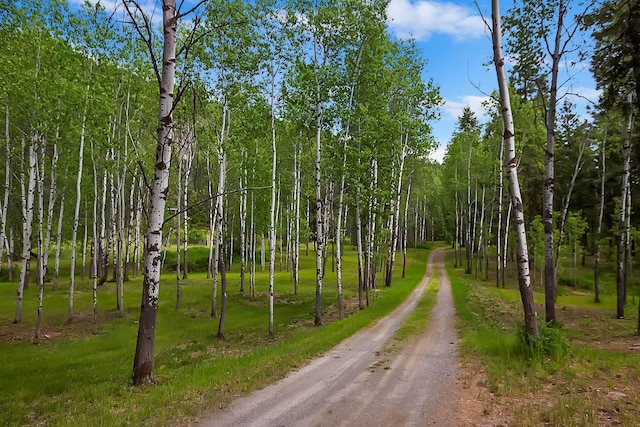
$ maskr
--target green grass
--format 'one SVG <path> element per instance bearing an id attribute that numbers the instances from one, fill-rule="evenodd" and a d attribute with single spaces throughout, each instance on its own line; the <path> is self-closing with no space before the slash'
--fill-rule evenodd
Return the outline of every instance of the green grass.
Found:
<path id="1" fill-rule="evenodd" d="M 540 318 L 541 338 L 533 345 L 524 341 L 522 332 L 523 314 L 516 278 L 512 276 L 506 289 L 496 288 L 494 281 L 475 280 L 460 269 L 453 269 L 449 262 L 448 269 L 459 321 L 458 325 L 461 337 L 461 354 L 471 372 L 477 373 L 481 386 L 490 391 L 495 398 L 485 406 L 492 411 L 508 414 L 509 424 L 521 426 L 555 425 L 562 426 L 591 426 L 612 425 L 635 426 L 640 415 L 640 356 L 636 355 L 640 340 L 635 334 L 636 310 L 630 296 L 627 308 L 628 319 L 615 320 L 615 278 L 607 268 L 601 277 L 602 303 L 595 304 L 592 292 L 579 287 L 559 285 L 556 314 L 560 325 L 552 328 L 546 327 Z M 544 296 L 540 287 L 533 287 L 539 316 L 544 316 Z M 592 265 L 587 265 L 571 273 L 580 281 L 592 276 Z"/>
<path id="2" fill-rule="evenodd" d="M 403 324 L 396 332 L 393 337 L 395 341 L 406 342 L 423 331 L 428 323 L 432 309 L 436 302 L 440 284 L 440 277 L 438 268 L 434 268 L 425 292 L 418 303 L 415 310 L 409 315 Z"/>
<path id="3" fill-rule="evenodd" d="M 7 425 L 169 425 L 190 422 L 208 409 L 225 405 L 234 397 L 273 382 L 355 332 L 387 314 L 407 297 L 423 276 L 428 250 L 410 250 L 406 278 L 402 279 L 397 268 L 393 287 L 379 287 L 367 310 L 357 311 L 357 278 L 355 251 L 349 247 L 344 258 L 344 296 L 347 301 L 347 317 L 337 321 L 335 277 L 328 259 L 323 291 L 323 315 L 328 325 L 313 328 L 313 306 L 315 287 L 315 255 L 301 256 L 300 293 L 295 297 L 289 272 L 276 272 L 275 338 L 268 335 L 267 273 L 257 268 L 256 297 L 253 301 L 238 292 L 239 279 L 237 264 L 229 275 L 228 312 L 224 342 L 215 338 L 218 321 L 209 317 L 212 282 L 202 273 L 191 272 L 188 280 L 183 281 L 181 310 L 175 310 L 175 276 L 169 272 L 162 276 L 156 338 L 155 385 L 134 388 L 130 383 L 141 289 L 141 278 L 133 279 L 125 285 L 126 316 L 120 318 L 115 309 L 115 283 L 109 282 L 99 289 L 100 328 L 97 335 L 91 334 L 91 290 L 89 281 L 77 283 L 75 298 L 75 319 L 67 325 L 67 286 L 62 286 L 58 292 L 52 292 L 48 285 L 45 293 L 43 334 L 48 336 L 38 344 L 32 344 L 36 305 L 37 289 L 32 284 L 25 294 L 22 324 L 12 325 L 15 306 L 15 283 L 0 282 L 0 424 Z M 190 250 L 190 259 L 197 263 L 197 249 Z"/>

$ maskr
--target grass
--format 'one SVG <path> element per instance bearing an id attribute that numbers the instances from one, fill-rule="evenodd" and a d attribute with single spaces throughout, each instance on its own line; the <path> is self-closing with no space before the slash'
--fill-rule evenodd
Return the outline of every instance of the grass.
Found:
<path id="1" fill-rule="evenodd" d="M 202 273 L 196 273 L 198 248 L 189 253 L 195 263 L 188 279 L 182 282 L 182 309 L 175 310 L 175 275 L 169 272 L 162 275 L 156 337 L 155 385 L 134 388 L 130 383 L 141 288 L 141 277 L 133 279 L 125 284 L 125 307 L 127 315 L 120 317 L 115 309 L 115 284 L 110 281 L 100 288 L 98 298 L 100 322 L 99 334 L 92 334 L 91 291 L 88 280 L 76 284 L 74 321 L 67 324 L 67 286 L 61 286 L 59 292 L 45 291 L 43 334 L 47 337 L 36 345 L 32 341 L 35 318 L 37 288 L 32 284 L 25 294 L 22 324 L 12 324 L 15 307 L 15 283 L 0 282 L 0 425 L 19 425 L 171 425 L 189 423 L 213 408 L 224 407 L 231 399 L 277 380 L 355 332 L 387 314 L 407 297 L 423 276 L 428 250 L 409 250 L 406 279 L 396 274 L 393 287 L 378 287 L 369 309 L 357 311 L 357 276 L 355 251 L 349 247 L 344 256 L 344 295 L 348 317 L 337 321 L 335 278 L 328 259 L 323 291 L 323 315 L 327 325 L 313 328 L 313 304 L 315 292 L 314 254 L 301 257 L 300 295 L 293 295 L 293 285 L 286 271 L 276 272 L 275 337 L 268 336 L 267 273 L 258 272 L 256 283 L 257 294 L 253 301 L 238 292 L 239 278 L 237 264 L 229 276 L 228 311 L 224 342 L 215 338 L 218 322 L 210 317 L 211 281 Z"/>
<path id="2" fill-rule="evenodd" d="M 494 281 L 476 280 L 448 264 L 448 269 L 458 316 L 461 339 L 461 350 L 467 381 L 475 396 L 485 396 L 484 412 L 474 416 L 488 418 L 484 422 L 492 423 L 505 414 L 498 422 L 521 426 L 555 425 L 560 426 L 606 426 L 610 425 L 635 426 L 640 415 L 640 356 L 636 353 L 640 345 L 640 339 L 635 334 L 637 318 L 631 299 L 627 307 L 628 319 L 615 320 L 615 283 L 609 270 L 602 277 L 602 303 L 594 303 L 592 293 L 586 287 L 562 286 L 558 287 L 557 316 L 560 323 L 557 327 L 547 327 L 541 323 L 541 338 L 533 347 L 522 339 L 522 306 L 516 280 L 511 279 L 507 288 L 496 288 Z M 535 295 L 539 315 L 544 315 L 542 288 L 535 286 Z M 589 265 L 572 273 L 580 282 L 593 273 Z"/>

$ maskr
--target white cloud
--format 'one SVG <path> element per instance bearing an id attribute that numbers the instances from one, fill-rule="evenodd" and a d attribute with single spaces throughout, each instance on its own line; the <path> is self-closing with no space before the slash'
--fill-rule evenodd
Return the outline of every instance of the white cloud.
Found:
<path id="1" fill-rule="evenodd" d="M 458 97 L 456 101 L 447 99 L 445 99 L 444 112 L 451 118 L 457 120 L 462 115 L 463 107 L 469 107 L 480 121 L 488 119 L 489 117 L 483 103 L 491 98 L 487 96 L 483 96 L 467 95 Z"/>
<path id="2" fill-rule="evenodd" d="M 584 87 L 579 87 L 568 90 L 568 96 L 571 96 L 573 102 L 580 102 L 580 98 L 583 101 L 589 101 L 593 103 L 597 103 L 602 93 L 603 92 L 599 89 Z"/>
<path id="3" fill-rule="evenodd" d="M 447 147 L 443 144 L 439 144 L 435 150 L 428 155 L 430 159 L 442 164 L 447 150 Z"/>
<path id="4" fill-rule="evenodd" d="M 414 1 L 408 0 L 391 0 L 387 8 L 389 25 L 399 38 L 414 38 L 418 40 L 427 40 L 434 32 L 453 36 L 455 40 L 460 41 L 467 39 L 480 37 L 484 32 L 486 27 L 482 18 L 471 9 L 458 5 L 460 4 L 422 0 Z"/>

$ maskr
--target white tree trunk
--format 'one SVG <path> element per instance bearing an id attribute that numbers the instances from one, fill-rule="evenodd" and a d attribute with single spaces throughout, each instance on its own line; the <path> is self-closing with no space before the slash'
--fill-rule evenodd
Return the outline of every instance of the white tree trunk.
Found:
<path id="1" fill-rule="evenodd" d="M 408 218 L 409 204 L 411 188 L 411 177 L 410 177 L 407 188 L 407 192 L 406 197 L 404 214 L 403 229 L 403 238 L 402 243 L 403 257 L 403 261 L 402 278 L 405 278 L 406 270 L 407 247 L 408 231 Z"/>
<path id="2" fill-rule="evenodd" d="M 57 187 L 56 189 L 56 168 L 58 157 L 57 143 L 54 143 L 53 150 L 53 154 L 51 158 L 50 175 L 50 185 L 48 202 L 47 207 L 47 214 L 46 229 L 43 253 L 44 258 L 42 264 L 46 274 L 48 267 L 48 262 L 50 246 L 51 234 Z M 42 177 L 44 177 L 44 152 L 41 153 L 42 169 Z M 45 151 L 43 146 L 41 151 Z"/>
<path id="3" fill-rule="evenodd" d="M 78 171 L 76 183 L 76 202 L 74 212 L 74 220 L 72 229 L 71 250 L 70 280 L 69 287 L 69 295 L 68 318 L 70 321 L 73 319 L 74 307 L 75 268 L 76 258 L 76 251 L 77 233 L 79 222 L 80 207 L 82 194 L 81 191 L 81 187 L 83 168 L 84 149 L 87 106 L 85 104 L 85 110 L 83 114 L 82 120 L 79 152 Z"/>
<path id="4" fill-rule="evenodd" d="M 181 280 L 180 276 L 181 264 L 181 229 L 182 225 L 181 222 L 182 214 L 181 216 L 182 184 L 182 170 L 183 158 L 179 153 L 177 177 L 177 192 L 175 212 L 176 222 L 176 292 L 176 310 L 180 309 L 181 291 Z"/>
<path id="5" fill-rule="evenodd" d="M 519 285 L 524 312 L 526 333 L 536 339 L 539 335 L 537 317 L 530 280 L 526 234 L 522 200 L 517 172 L 517 162 L 515 156 L 515 134 L 506 73 L 504 67 L 504 58 L 502 54 L 502 37 L 500 21 L 500 11 L 499 0 L 492 0 L 492 38 L 494 54 L 494 62 L 498 81 L 504 130 L 503 134 L 506 154 L 507 175 L 509 183 L 509 187 L 514 214 L 514 229 L 516 236 L 518 259 L 518 271 Z"/>
<path id="6" fill-rule="evenodd" d="M 224 340 L 224 327 L 226 319 L 227 294 L 226 289 L 226 278 L 224 248 L 224 235 L 223 231 L 224 217 L 224 206 L 226 186 L 226 150 L 223 145 L 223 138 L 221 135 L 219 151 L 219 189 L 216 212 L 217 216 L 216 227 L 216 259 L 215 263 L 221 275 L 221 305 L 217 337 Z M 226 130 L 223 125 L 223 130 L 228 131 L 230 111 L 226 107 L 222 114 L 227 114 Z M 214 278 L 217 278 L 217 270 Z"/>
<path id="7" fill-rule="evenodd" d="M 60 206 L 57 228 L 56 245 L 55 262 L 54 267 L 53 290 L 57 292 L 58 286 L 59 270 L 60 262 L 61 242 L 63 219 L 65 199 L 63 195 L 61 199 Z"/>
<path id="8" fill-rule="evenodd" d="M 189 221 L 188 208 L 188 190 L 192 165 L 194 154 L 191 142 L 191 136 L 189 133 L 186 137 L 190 140 L 187 143 L 185 156 L 186 156 L 185 162 L 186 161 L 184 178 L 183 193 L 183 209 L 184 245 L 184 263 L 182 271 L 183 279 L 188 279 L 188 225 Z"/>
<path id="9" fill-rule="evenodd" d="M 400 163 L 398 171 L 397 184 L 393 196 L 395 199 L 393 203 L 394 211 L 392 215 L 391 234 L 391 240 L 389 250 L 389 259 L 387 271 L 387 275 L 385 281 L 385 286 L 392 286 L 393 274 L 395 266 L 395 261 L 399 232 L 399 222 L 400 208 L 402 180 L 407 148 L 409 134 L 405 133 L 402 144 L 400 159 Z"/>
<path id="10" fill-rule="evenodd" d="M 38 196 L 38 227 L 37 250 L 37 277 L 36 281 L 38 288 L 38 300 L 36 324 L 34 338 L 36 342 L 40 339 L 41 332 L 43 304 L 45 271 L 44 258 L 44 231 L 43 227 L 44 217 L 44 198 L 43 194 L 44 190 L 44 141 L 39 141 L 39 164 L 36 168 L 36 176 Z"/>
<path id="11" fill-rule="evenodd" d="M 31 244 L 34 202 L 36 178 L 36 156 L 32 143 L 29 147 L 29 158 L 28 189 L 25 198 L 24 183 L 24 179 L 21 179 L 21 187 L 23 195 L 23 243 L 22 264 L 19 284 L 18 285 L 16 311 L 14 323 L 19 323 L 21 320 L 23 296 L 24 289 L 29 279 L 29 272 L 31 253 Z M 24 139 L 23 141 L 23 153 L 24 151 Z"/>
<path id="12" fill-rule="evenodd" d="M 275 264 L 276 232 L 275 233 L 276 220 L 275 216 L 276 204 L 276 177 L 277 155 L 276 142 L 274 94 L 272 89 L 271 108 L 271 130 L 272 156 L 271 191 L 270 218 L 269 227 L 269 252 L 270 256 L 269 265 L 269 319 L 268 328 L 270 337 L 274 335 L 274 327 L 273 323 L 274 309 L 274 286 Z"/>
<path id="13" fill-rule="evenodd" d="M 9 108 L 7 104 L 6 108 L 5 123 L 5 174 L 4 193 L 2 206 L 0 209 L 0 269 L 2 268 L 3 258 L 3 252 L 6 248 L 10 267 L 10 277 L 12 273 L 10 260 L 12 255 L 9 248 L 9 244 L 6 231 L 8 205 L 9 201 L 11 169 L 9 118 Z"/>
<path id="14" fill-rule="evenodd" d="M 300 164 L 301 150 L 301 146 L 298 146 L 295 151 L 296 165 L 296 175 L 295 179 L 296 183 L 295 190 L 295 221 L 293 259 L 294 294 L 297 295 L 299 286 L 299 278 L 300 238 L 300 218 L 301 196 L 301 169 Z"/>
<path id="15" fill-rule="evenodd" d="M 602 222 L 604 213 L 605 197 L 606 169 L 606 150 L 605 152 L 608 127 L 605 126 L 603 138 L 600 149 L 601 153 L 601 163 L 600 202 L 598 221 L 596 230 L 595 253 L 594 280 L 594 292 L 595 302 L 600 303 L 599 275 L 600 253 L 601 238 Z"/>
<path id="16" fill-rule="evenodd" d="M 503 161 L 504 153 L 504 144 L 500 144 L 499 167 L 498 197 L 498 215 L 497 226 L 496 249 L 496 287 L 501 287 L 501 277 L 503 276 L 502 269 L 502 260 L 503 254 L 501 246 L 501 241 L 503 209 L 503 182 L 504 184 L 503 175 L 504 165 Z"/>
<path id="17" fill-rule="evenodd" d="M 619 213 L 617 256 L 617 275 L 616 280 L 617 302 L 617 318 L 620 319 L 624 318 L 625 291 L 624 286 L 624 279 L 626 267 L 624 260 L 625 245 L 629 243 L 625 241 L 626 234 L 625 229 L 626 225 L 627 197 L 630 175 L 631 135 L 633 124 L 633 116 L 632 97 L 629 93 L 628 100 L 628 113 L 622 150 L 623 158 L 623 167 L 621 181 L 621 191 Z"/>
<path id="18" fill-rule="evenodd" d="M 152 183 L 151 198 L 148 220 L 148 230 L 146 243 L 144 276 L 140 317 L 133 373 L 133 380 L 134 384 L 150 382 L 153 376 L 155 329 L 158 304 L 158 295 L 160 280 L 160 259 L 162 240 L 162 231 L 168 187 L 169 171 L 171 156 L 171 148 L 173 141 L 173 128 L 172 117 L 174 93 L 177 17 L 175 0 L 163 0 L 163 23 L 164 35 L 162 69 L 160 88 L 157 144 L 154 179 Z"/>
<path id="19" fill-rule="evenodd" d="M 321 108 L 319 102 L 318 103 L 316 114 L 317 116 L 316 128 L 315 167 L 315 184 L 316 206 L 316 277 L 315 300 L 315 314 L 314 325 L 318 326 L 322 325 L 322 302 L 321 298 L 322 290 L 323 268 L 322 258 L 323 256 L 323 230 L 324 226 L 321 189 L 321 135 L 322 121 Z"/>

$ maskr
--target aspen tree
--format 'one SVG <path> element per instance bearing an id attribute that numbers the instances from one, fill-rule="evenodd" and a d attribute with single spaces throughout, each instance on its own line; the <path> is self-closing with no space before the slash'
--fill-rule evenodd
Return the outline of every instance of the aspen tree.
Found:
<path id="1" fill-rule="evenodd" d="M 502 52 L 502 35 L 500 17 L 500 5 L 499 0 L 492 0 L 492 40 L 495 66 L 499 89 L 504 130 L 503 135 L 505 145 L 507 173 L 511 202 L 514 212 L 514 230 L 516 234 L 518 261 L 518 279 L 525 320 L 525 328 L 527 335 L 535 339 L 539 337 L 539 332 L 529 272 L 529 262 L 523 208 L 517 171 L 517 162 L 515 156 L 515 134 L 513 119 L 505 68 L 504 70 L 505 61 Z"/>

